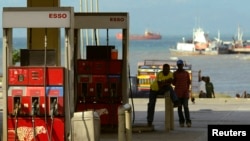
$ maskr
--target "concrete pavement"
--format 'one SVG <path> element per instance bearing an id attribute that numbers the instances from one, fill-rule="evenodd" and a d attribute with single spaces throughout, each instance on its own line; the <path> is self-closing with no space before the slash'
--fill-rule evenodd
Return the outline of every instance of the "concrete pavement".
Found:
<path id="1" fill-rule="evenodd" d="M 133 132 L 132 137 L 132 141 L 151 141 L 158 140 L 181 141 L 183 140 L 188 141 L 207 141 L 207 125 L 212 124 L 226 125 L 237 124 L 246 124 L 250 125 L 250 99 L 246 99 L 242 98 L 238 99 L 234 98 L 226 98 L 206 99 L 202 99 L 196 98 L 196 104 L 189 103 L 190 114 L 192 122 L 192 128 L 185 127 L 183 128 L 179 127 L 178 121 L 177 108 L 174 109 L 174 129 L 169 132 L 165 132 L 164 121 L 165 110 L 164 105 L 164 99 L 162 98 L 157 99 L 155 118 L 154 121 L 154 131 L 148 132 Z M 133 126 L 140 125 L 146 125 L 147 121 L 146 120 L 148 98 L 135 98 L 132 103 L 130 99 L 130 104 L 132 105 L 135 112 L 132 119 L 133 123 Z M 100 141 L 117 141 L 118 139 L 117 133 L 100 133 Z M 1 132 L 2 134 L 2 111 L 0 116 Z M 0 109 L 2 109 L 2 99 L 0 99 Z M 131 104 L 134 103 L 134 105 Z"/>
<path id="2" fill-rule="evenodd" d="M 134 132 L 132 136 L 132 141 L 152 141 L 157 140 L 182 141 L 182 140 L 189 141 L 207 141 L 207 125 L 216 124 L 223 125 L 240 124 L 238 125 L 246 124 L 250 125 L 250 99 L 246 99 L 240 98 L 241 99 L 231 98 L 202 99 L 196 98 L 195 104 L 189 103 L 190 114 L 192 122 L 192 128 L 185 127 L 183 128 L 179 127 L 177 111 L 176 107 L 174 110 L 174 129 L 169 132 L 165 132 L 164 121 L 164 117 L 165 113 L 164 108 L 164 99 L 158 99 L 157 101 L 155 117 L 154 123 L 154 131 L 150 132 Z M 135 114 L 134 121 L 133 125 L 142 124 L 146 125 L 147 121 L 146 120 L 146 112 L 148 99 L 133 99 Z M 117 134 L 101 134 L 101 141 L 117 141 Z"/>

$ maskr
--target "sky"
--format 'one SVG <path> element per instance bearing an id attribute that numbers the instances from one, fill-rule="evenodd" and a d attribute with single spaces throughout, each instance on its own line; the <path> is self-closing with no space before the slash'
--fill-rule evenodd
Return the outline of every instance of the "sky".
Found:
<path id="1" fill-rule="evenodd" d="M 221 36 L 226 35 L 233 36 L 236 34 L 238 26 L 243 30 L 243 36 L 250 36 L 250 15 L 249 10 L 250 0 L 98 0 L 99 12 L 128 12 L 130 19 L 130 33 L 139 34 L 143 34 L 146 29 L 156 32 L 160 33 L 167 36 L 174 35 L 192 35 L 192 30 L 196 27 L 200 27 L 204 29 L 204 31 L 212 35 L 217 35 L 219 31 Z M 26 0 L 0 0 L 1 12 L 2 13 L 2 7 L 21 7 L 26 6 Z M 74 7 L 74 12 L 80 12 L 80 2 L 84 4 L 86 0 L 61 0 L 61 6 L 69 6 Z M 86 11 L 85 6 L 82 6 L 82 11 Z M 2 14 L 1 15 L 0 19 L 2 27 Z M 88 3 L 90 10 L 90 0 Z M 1 27 L 0 32 L 3 32 Z M 96 1 L 94 0 L 94 6 Z"/>

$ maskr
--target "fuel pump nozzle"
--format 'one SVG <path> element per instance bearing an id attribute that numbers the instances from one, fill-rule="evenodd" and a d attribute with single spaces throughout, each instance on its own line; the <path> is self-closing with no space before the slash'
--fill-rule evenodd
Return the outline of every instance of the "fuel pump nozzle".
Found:
<path id="1" fill-rule="evenodd" d="M 51 101 L 50 113 L 51 117 L 52 117 L 58 114 L 57 112 L 58 110 L 57 98 L 55 98 L 51 99 L 52 103 Z"/>
<path id="2" fill-rule="evenodd" d="M 20 98 L 18 97 L 14 97 L 14 109 L 13 114 L 15 117 L 15 139 L 14 140 L 16 141 L 17 137 L 18 139 L 17 135 L 17 131 L 18 117 L 19 113 L 21 109 L 21 105 Z"/>
<path id="3" fill-rule="evenodd" d="M 40 98 L 36 97 L 33 97 L 32 100 L 32 109 L 31 113 L 32 117 L 32 121 L 33 131 L 34 141 L 36 141 L 36 137 L 35 122 L 35 117 L 34 119 L 35 115 L 39 115 L 39 106 L 38 99 Z"/>
<path id="4" fill-rule="evenodd" d="M 52 130 L 53 132 L 52 128 L 53 130 L 54 116 L 58 114 L 58 105 L 57 98 L 56 97 L 52 97 L 51 99 L 50 97 L 50 109 L 51 123 L 50 140 L 51 138 L 52 140 Z"/>
<path id="5" fill-rule="evenodd" d="M 13 114 L 16 118 L 18 116 L 20 111 L 21 107 L 20 99 L 17 99 L 14 105 L 14 110 Z"/>
<path id="6" fill-rule="evenodd" d="M 32 103 L 32 110 L 31 115 L 34 116 L 39 114 L 39 107 L 38 100 L 39 99 L 35 98 Z"/>

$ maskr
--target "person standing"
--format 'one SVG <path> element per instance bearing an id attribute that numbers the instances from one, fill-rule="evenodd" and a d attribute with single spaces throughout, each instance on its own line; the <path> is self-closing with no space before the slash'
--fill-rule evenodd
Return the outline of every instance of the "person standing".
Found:
<path id="1" fill-rule="evenodd" d="M 168 64 L 164 64 L 163 66 L 163 70 L 157 73 L 156 78 L 151 85 L 150 88 L 149 100 L 147 112 L 147 116 L 148 126 L 151 126 L 154 118 L 155 108 L 156 101 L 157 95 L 164 95 L 165 92 L 169 91 L 170 93 L 170 97 L 173 103 L 174 103 L 174 107 L 177 107 L 178 103 L 178 99 L 171 85 L 173 78 L 173 74 L 170 70 L 170 66 Z"/>
<path id="2" fill-rule="evenodd" d="M 201 70 L 199 70 L 198 74 L 199 88 L 199 98 L 206 98 L 207 97 L 206 94 L 206 85 L 205 87 L 206 77 L 205 76 L 201 76 Z"/>
<path id="3" fill-rule="evenodd" d="M 191 82 L 191 80 L 189 74 L 183 67 L 184 67 L 184 63 L 182 60 L 178 60 L 177 63 L 177 69 L 173 74 L 174 78 L 173 80 L 173 84 L 175 87 L 174 89 L 179 101 L 178 111 L 179 121 L 180 127 L 184 127 L 185 122 L 187 126 L 187 127 L 191 127 L 191 122 L 189 109 L 188 102 L 190 97 L 189 90 Z M 184 116 L 183 113 L 182 108 L 184 108 Z"/>
<path id="4" fill-rule="evenodd" d="M 207 98 L 215 98 L 214 88 L 213 84 L 210 80 L 210 77 L 206 77 L 206 83 L 205 84 L 206 88 L 206 92 Z"/>

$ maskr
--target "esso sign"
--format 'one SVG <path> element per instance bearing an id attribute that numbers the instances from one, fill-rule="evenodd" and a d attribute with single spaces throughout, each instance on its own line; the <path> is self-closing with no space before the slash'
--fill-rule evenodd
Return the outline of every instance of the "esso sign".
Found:
<path id="1" fill-rule="evenodd" d="M 122 17 L 111 17 L 110 20 L 112 22 L 124 22 L 126 20 Z"/>
<path id="2" fill-rule="evenodd" d="M 63 19 L 67 18 L 67 14 L 65 13 L 49 13 L 49 18 L 58 19 Z"/>

